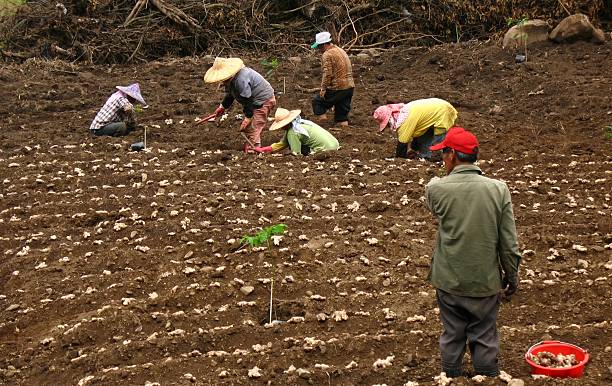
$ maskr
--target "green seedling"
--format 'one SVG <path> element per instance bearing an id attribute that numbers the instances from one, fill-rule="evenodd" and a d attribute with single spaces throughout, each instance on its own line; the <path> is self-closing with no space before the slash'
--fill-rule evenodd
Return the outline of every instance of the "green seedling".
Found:
<path id="1" fill-rule="evenodd" d="M 280 223 L 263 229 L 254 235 L 249 235 L 241 237 L 241 248 L 247 246 L 256 247 L 265 245 L 267 247 L 266 251 L 269 251 L 270 247 L 270 241 L 272 237 L 284 234 L 287 228 L 285 224 Z M 272 267 L 273 269 L 270 282 L 271 282 L 270 292 L 269 313 L 269 323 L 272 323 L 273 296 L 274 284 L 274 279 L 276 272 L 276 264 L 273 262 Z"/>
<path id="2" fill-rule="evenodd" d="M 265 69 L 266 67 L 266 76 L 270 76 L 277 68 L 280 64 L 279 60 L 276 58 L 268 58 L 270 59 L 265 59 L 261 61 L 262 67 L 263 65 Z"/>
<path id="3" fill-rule="evenodd" d="M 604 127 L 603 132 L 604 130 L 604 137 L 607 141 L 608 140 L 612 139 L 612 125 L 607 125 L 609 126 Z"/>
<path id="4" fill-rule="evenodd" d="M 524 51 L 525 61 L 527 61 L 527 49 L 528 33 L 524 29 L 525 23 L 529 20 L 526 16 L 519 19 L 515 19 L 511 17 L 507 19 L 507 26 L 511 26 L 515 25 L 518 26 L 519 32 L 513 39 L 522 41 Z"/>
<path id="5" fill-rule="evenodd" d="M 134 106 L 134 111 L 137 113 L 142 113 L 143 110 L 141 105 L 139 104 L 138 104 Z"/>

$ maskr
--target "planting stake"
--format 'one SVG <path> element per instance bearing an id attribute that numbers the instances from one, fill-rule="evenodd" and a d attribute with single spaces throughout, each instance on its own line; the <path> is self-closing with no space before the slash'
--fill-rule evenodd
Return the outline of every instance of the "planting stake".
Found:
<path id="1" fill-rule="evenodd" d="M 144 149 L 146 149 L 147 145 L 146 146 L 147 136 L 147 129 L 145 125 L 144 130 Z"/>

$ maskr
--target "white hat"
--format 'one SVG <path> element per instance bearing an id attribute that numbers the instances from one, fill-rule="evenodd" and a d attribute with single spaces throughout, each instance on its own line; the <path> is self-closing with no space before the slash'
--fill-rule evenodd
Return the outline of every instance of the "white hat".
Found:
<path id="1" fill-rule="evenodd" d="M 325 31 L 323 32 L 317 33 L 315 37 L 315 42 L 310 47 L 314 49 L 319 47 L 318 46 L 322 44 L 331 42 L 331 35 L 329 32 Z"/>

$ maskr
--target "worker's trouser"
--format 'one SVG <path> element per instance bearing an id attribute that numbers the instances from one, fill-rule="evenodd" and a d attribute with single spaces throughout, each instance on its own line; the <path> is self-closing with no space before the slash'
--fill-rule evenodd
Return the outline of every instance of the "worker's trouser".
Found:
<path id="1" fill-rule="evenodd" d="M 348 122 L 348 115 L 351 109 L 352 99 L 354 88 L 343 90 L 326 90 L 324 97 L 317 95 L 312 99 L 312 107 L 315 115 L 322 115 L 326 113 L 328 109 L 334 107 L 334 122 Z"/>
<path id="2" fill-rule="evenodd" d="M 269 99 L 260 107 L 254 110 L 251 124 L 244 131 L 247 137 L 256 147 L 261 145 L 261 133 L 267 124 L 268 122 L 268 116 L 273 108 L 276 106 L 276 100 L 274 95 Z"/>
<path id="3" fill-rule="evenodd" d="M 437 299 L 440 311 L 440 316 L 443 326 L 443 332 L 440 338 L 442 369 L 450 377 L 462 376 L 462 363 L 467 344 L 470 350 L 473 365 L 476 374 L 493 377 L 499 374 L 498 362 L 499 342 L 499 337 L 496 324 L 499 307 L 499 294 L 486 297 L 466 297 L 453 295 L 439 289 L 437 289 Z"/>
<path id="4" fill-rule="evenodd" d="M 125 122 L 114 122 L 107 124 L 96 130 L 91 130 L 92 135 L 97 136 L 122 136 L 126 135 L 132 131 L 135 127 L 135 123 L 132 121 L 127 121 Z"/>
<path id="5" fill-rule="evenodd" d="M 432 125 L 424 134 L 420 136 L 413 139 L 410 145 L 411 149 L 417 152 L 418 158 L 423 158 L 429 160 L 432 156 L 432 152 L 429 147 L 441 142 L 442 142 L 446 135 L 446 132 L 439 135 L 435 135 L 435 129 Z"/>

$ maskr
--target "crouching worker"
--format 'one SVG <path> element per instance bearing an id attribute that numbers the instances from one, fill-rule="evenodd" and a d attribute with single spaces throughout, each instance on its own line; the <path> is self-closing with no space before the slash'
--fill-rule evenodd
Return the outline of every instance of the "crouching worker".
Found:
<path id="1" fill-rule="evenodd" d="M 285 133 L 281 141 L 266 147 L 258 147 L 253 150 L 262 153 L 267 153 L 275 151 L 279 151 L 289 147 L 292 153 L 306 155 L 313 154 L 317 152 L 336 150 L 340 147 L 336 138 L 325 129 L 313 122 L 306 120 L 300 118 L 301 110 L 288 110 L 281 108 L 277 108 L 275 115 L 275 119 L 269 130 L 285 129 Z"/>
<path id="2" fill-rule="evenodd" d="M 257 72 L 249 67 L 245 67 L 242 60 L 238 58 L 217 58 L 214 62 L 212 67 L 208 69 L 204 77 L 206 83 L 221 82 L 225 89 L 225 96 L 220 105 L 214 112 L 215 117 L 220 116 L 232 106 L 235 99 L 243 106 L 244 119 L 241 124 L 240 129 L 255 147 L 260 146 L 261 142 L 261 133 L 267 123 L 267 118 L 272 109 L 276 106 L 276 101 L 273 88 L 267 80 Z M 244 143 L 244 151 L 249 150 L 249 143 Z"/>
<path id="3" fill-rule="evenodd" d="M 373 116 L 379 123 L 379 131 L 383 131 L 388 126 L 397 133 L 398 141 L 396 149 L 396 157 L 407 158 L 423 158 L 432 161 L 432 153 L 429 147 L 442 141 L 450 127 L 453 126 L 458 114 L 455 108 L 447 101 L 437 98 L 415 100 L 408 103 L 389 104 L 381 106 L 376 109 Z M 410 151 L 407 149 L 410 142 Z"/>
<path id="4" fill-rule="evenodd" d="M 90 132 L 96 136 L 124 136 L 134 130 L 136 123 L 134 115 L 135 109 L 135 105 L 139 104 L 146 108 L 146 103 L 141 94 L 140 88 L 138 82 L 125 87 L 121 86 L 115 86 L 118 90 L 110 96 L 99 112 L 98 112 L 90 126 Z"/>

